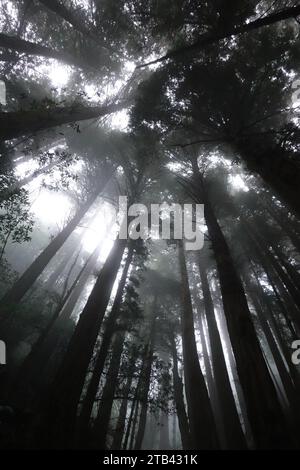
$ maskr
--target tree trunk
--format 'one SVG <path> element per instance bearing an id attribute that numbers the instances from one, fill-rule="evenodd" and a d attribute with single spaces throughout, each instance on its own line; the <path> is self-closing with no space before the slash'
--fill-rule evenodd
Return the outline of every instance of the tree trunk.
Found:
<path id="1" fill-rule="evenodd" d="M 141 404 L 141 409 L 139 419 L 139 423 L 134 446 L 134 450 L 141 450 L 142 445 L 145 431 L 147 417 L 148 403 L 148 397 L 150 386 L 151 374 L 154 355 L 154 346 L 156 331 L 156 319 L 157 297 L 155 296 L 153 301 L 152 308 L 152 321 L 150 333 L 149 341 L 144 353 L 143 364 L 140 375 L 141 384 L 139 397 Z"/>
<path id="2" fill-rule="evenodd" d="M 192 444 L 189 426 L 188 420 L 185 407 L 183 392 L 183 384 L 181 379 L 179 375 L 178 366 L 178 361 L 176 345 L 174 335 L 172 332 L 170 335 L 171 348 L 173 367 L 173 376 L 174 396 L 177 415 L 183 450 L 188 450 L 192 448 Z"/>
<path id="3" fill-rule="evenodd" d="M 45 403 L 45 414 L 41 429 L 42 435 L 49 447 L 69 447 L 73 442 L 77 408 L 82 391 L 88 366 L 93 355 L 93 351 L 117 275 L 125 248 L 128 240 L 117 239 L 109 254 L 86 304 L 81 314 L 63 360 Z"/>
<path id="4" fill-rule="evenodd" d="M 293 161 L 290 161 L 285 154 L 281 154 L 275 149 L 269 149 L 262 154 L 259 154 L 255 157 L 251 148 L 249 151 L 242 149 L 241 151 L 241 155 L 246 164 L 248 169 L 258 174 L 279 197 L 296 214 L 299 219 L 300 215 L 300 203 L 298 195 L 298 182 L 300 178 L 300 168 L 298 164 Z"/>
<path id="5" fill-rule="evenodd" d="M 199 263 L 199 269 L 204 300 L 205 310 L 211 347 L 212 357 L 212 361 L 215 383 L 219 399 L 222 418 L 224 424 L 226 440 L 228 449 L 244 449 L 247 447 L 238 414 L 229 378 L 220 336 L 215 316 L 214 308 L 210 290 L 207 278 L 207 272 L 200 258 Z"/>
<path id="6" fill-rule="evenodd" d="M 57 51 L 43 45 L 24 40 L 18 37 L 10 36 L 0 32 L 0 47 L 11 50 L 28 55 L 38 56 L 42 57 L 55 59 L 59 61 L 68 65 L 83 68 L 92 67 L 82 59 L 78 58 L 67 52 L 63 51 Z"/>
<path id="7" fill-rule="evenodd" d="M 63 107 L 55 106 L 48 109 L 46 108 L 39 110 L 33 110 L 9 112 L 0 112 L 0 141 L 3 141 L 12 139 L 62 125 L 90 119 L 97 118 L 113 113 L 122 109 L 128 105 L 124 103 L 119 103 L 94 107 L 74 106 Z"/>
<path id="8" fill-rule="evenodd" d="M 265 336 L 267 343 L 269 347 L 281 381 L 283 385 L 284 389 L 292 410 L 293 410 L 293 419 L 297 417 L 299 410 L 297 412 L 298 407 L 296 395 L 296 390 L 286 367 L 284 363 L 281 355 L 277 345 L 273 336 L 269 325 L 265 318 L 265 316 L 256 293 L 254 292 L 249 283 L 250 281 L 247 280 L 248 288 L 248 292 L 250 293 L 250 297 L 253 302 L 253 305 L 255 309 L 259 323 Z"/>
<path id="9" fill-rule="evenodd" d="M 17 374 L 16 381 L 11 392 L 13 396 L 17 391 L 17 396 L 19 395 L 18 390 L 20 389 L 24 390 L 24 385 L 33 377 L 38 377 L 42 368 L 46 366 L 48 360 L 52 352 L 47 346 L 47 340 L 58 320 L 63 307 L 70 297 L 90 261 L 93 256 L 93 252 L 78 273 L 72 285 L 63 298 L 56 307 L 48 323 L 29 353 L 22 364 Z M 22 392 L 23 395 L 22 400 L 27 399 L 24 396 L 24 392 Z"/>
<path id="10" fill-rule="evenodd" d="M 291 446 L 291 440 L 276 391 L 263 356 L 253 323 L 242 284 L 234 266 L 228 246 L 217 220 L 204 188 L 204 184 L 196 160 L 192 160 L 195 181 L 199 196 L 199 202 L 204 203 L 204 214 L 218 269 L 224 312 L 235 357 L 239 378 L 244 394 L 248 418 L 250 423 L 257 448 L 285 448 Z"/>
<path id="11" fill-rule="evenodd" d="M 206 340 L 205 331 L 206 325 L 202 316 L 202 310 L 198 297 L 198 293 L 194 296 L 194 300 L 197 312 L 198 325 L 202 350 L 202 352 L 205 370 L 205 377 L 207 385 L 209 396 L 211 402 L 212 408 L 214 414 L 216 426 L 218 433 L 220 444 L 220 448 L 226 448 L 224 422 L 223 424 L 220 402 L 217 391 L 216 386 L 213 375 L 213 372 L 210 360 L 210 345 Z"/>
<path id="12" fill-rule="evenodd" d="M 96 447 L 98 449 L 106 449 L 106 440 L 108 432 L 111 413 L 116 389 L 118 382 L 118 376 L 125 337 L 125 331 L 118 333 L 113 346 L 113 352 L 102 395 L 98 411 L 93 430 Z"/>
<path id="13" fill-rule="evenodd" d="M 121 450 L 122 446 L 122 442 L 124 435 L 126 423 L 126 419 L 128 404 L 128 397 L 131 389 L 135 367 L 135 362 L 133 357 L 131 364 L 126 383 L 123 391 L 124 395 L 120 406 L 119 415 L 116 427 L 114 433 L 113 440 L 111 448 L 113 450 Z"/>
<path id="14" fill-rule="evenodd" d="M 185 56 L 190 53 L 200 50 L 208 46 L 219 42 L 224 39 L 233 37 L 243 33 L 246 33 L 257 29 L 266 26 L 291 18 L 295 18 L 300 15 L 300 6 L 296 6 L 294 7 L 287 8 L 278 12 L 272 13 L 266 16 L 239 26 L 232 26 L 232 28 L 225 32 L 222 31 L 213 35 L 209 34 L 204 34 L 200 36 L 200 38 L 191 44 L 185 45 L 169 52 L 164 56 L 137 67 L 139 68 L 158 63 L 169 59 L 173 59 L 181 56 Z"/>
<path id="15" fill-rule="evenodd" d="M 0 193 L 0 204 L 4 201 L 8 200 L 9 198 L 20 191 L 21 188 L 26 185 L 30 183 L 39 176 L 46 173 L 48 171 L 62 163 L 63 162 L 55 160 L 50 163 L 34 171 L 32 174 L 13 184 L 8 188 Z"/>
<path id="16" fill-rule="evenodd" d="M 299 236 L 292 225 L 292 223 L 283 211 L 278 212 L 278 208 L 274 207 L 274 202 L 265 201 L 263 196 L 261 197 L 264 206 L 271 216 L 275 221 L 280 229 L 289 237 L 296 250 L 300 253 L 300 243 Z"/>
<path id="17" fill-rule="evenodd" d="M 274 266 L 274 258 L 271 254 L 268 258 L 266 251 L 257 238 L 257 234 L 252 233 L 252 230 L 244 220 L 244 224 L 249 240 L 249 246 L 256 255 L 263 269 L 267 275 L 283 312 L 285 316 L 286 321 L 290 326 L 291 331 L 298 334 L 300 331 L 300 323 L 299 310 L 293 299 L 287 290 L 282 278 L 279 273 L 282 273 L 282 269 L 276 261 Z M 286 279 L 286 275 L 283 271 L 283 278 Z"/>
<path id="18" fill-rule="evenodd" d="M 162 410 L 161 409 L 160 422 L 159 445 L 159 449 L 162 450 L 169 450 L 171 447 L 170 443 L 169 428 L 169 417 L 168 413 L 167 413 Z"/>
<path id="19" fill-rule="evenodd" d="M 88 426 L 94 402 L 103 370 L 113 335 L 115 331 L 116 324 L 119 314 L 124 290 L 133 255 L 133 247 L 132 243 L 129 243 L 128 253 L 125 264 L 111 311 L 108 317 L 100 348 L 95 363 L 92 377 L 88 385 L 87 392 L 84 398 L 78 422 L 78 429 L 83 439 L 86 434 L 86 431 Z M 100 438 L 99 436 L 100 442 L 102 442 Z"/>
<path id="20" fill-rule="evenodd" d="M 185 387 L 188 410 L 189 423 L 194 449 L 213 449 L 218 447 L 218 441 L 215 423 L 211 406 L 205 383 L 200 366 L 195 338 L 193 312 L 188 279 L 184 250 L 182 240 L 179 243 L 179 260 L 181 276 L 182 294 L 182 308 L 181 319 L 184 367 Z"/>

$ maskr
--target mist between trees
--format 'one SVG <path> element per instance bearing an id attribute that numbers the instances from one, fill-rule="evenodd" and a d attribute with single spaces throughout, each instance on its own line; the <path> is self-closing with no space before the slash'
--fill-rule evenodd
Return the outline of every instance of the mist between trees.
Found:
<path id="1" fill-rule="evenodd" d="M 293 0 L 227 1 L 59 0 L 0 0 L 0 441 L 1 449 L 73 449 L 122 450 L 300 449 L 300 376 L 299 353 L 300 329 L 300 229 L 299 34 L 300 5 Z M 120 201 L 127 203 L 117 218 Z"/>

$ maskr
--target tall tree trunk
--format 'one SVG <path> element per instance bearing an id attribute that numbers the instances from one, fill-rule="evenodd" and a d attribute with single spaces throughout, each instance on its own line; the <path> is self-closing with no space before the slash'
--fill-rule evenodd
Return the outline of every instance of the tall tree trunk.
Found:
<path id="1" fill-rule="evenodd" d="M 271 246 L 273 252 L 276 256 L 280 265 L 283 266 L 289 277 L 294 285 L 295 289 L 300 293 L 300 274 L 294 266 L 286 260 L 281 250 L 274 244 L 272 244 L 272 248 Z"/>
<path id="2" fill-rule="evenodd" d="M 170 443 L 169 428 L 169 417 L 168 413 L 167 413 L 162 410 L 161 409 L 160 421 L 160 425 L 159 444 L 159 449 L 162 450 L 169 450 L 171 447 Z"/>
<path id="3" fill-rule="evenodd" d="M 124 290 L 133 255 L 133 247 L 132 243 L 129 243 L 128 253 L 125 264 L 111 311 L 108 317 L 100 348 L 94 366 L 92 377 L 88 385 L 87 392 L 84 398 L 78 422 L 78 428 L 82 437 L 86 436 L 86 431 L 88 426 L 94 402 L 105 363 L 113 335 L 115 331 L 116 324 L 119 314 Z M 100 443 L 102 441 L 99 436 Z"/>
<path id="4" fill-rule="evenodd" d="M 286 339 L 282 332 L 282 328 L 279 328 L 278 321 L 278 312 L 274 310 L 273 305 L 270 301 L 269 297 L 265 293 L 261 285 L 257 274 L 252 263 L 250 261 L 250 266 L 252 266 L 252 270 L 255 281 L 255 285 L 258 291 L 258 296 L 260 300 L 260 304 L 264 309 L 265 318 L 269 325 L 276 342 L 278 343 L 281 353 L 285 361 L 288 366 L 289 373 L 293 378 L 293 380 L 300 390 L 300 376 L 297 381 L 297 376 L 298 375 L 294 376 L 295 366 L 291 362 L 291 353 L 290 349 L 287 344 Z M 290 335 L 295 339 L 297 338 L 290 329 Z M 273 283 L 271 285 L 274 292 L 275 287 Z M 286 312 L 284 310 L 283 315 L 284 320 L 285 318 Z M 279 305 L 281 306 L 281 302 Z"/>
<path id="5" fill-rule="evenodd" d="M 32 377 L 37 377 L 41 370 L 47 363 L 47 361 L 52 352 L 47 346 L 47 340 L 58 320 L 63 307 L 70 297 L 90 261 L 93 256 L 93 252 L 80 270 L 71 286 L 56 307 L 45 328 L 34 345 L 22 364 L 17 374 L 16 381 L 11 392 L 13 396 L 17 391 L 17 398 L 19 394 L 20 389 L 24 390 L 26 383 L 31 380 Z M 23 392 L 22 400 L 26 399 Z"/>
<path id="6" fill-rule="evenodd" d="M 138 417 L 139 399 L 143 383 L 143 371 L 145 370 L 147 359 L 147 352 L 149 348 L 149 342 L 148 340 L 143 349 L 142 356 L 142 363 L 138 379 L 136 386 L 129 417 L 125 436 L 123 445 L 123 449 L 126 450 L 128 447 L 129 438 L 131 433 L 130 445 L 129 443 L 129 449 L 132 449 L 135 435 L 135 431 L 136 423 Z"/>
<path id="7" fill-rule="evenodd" d="M 57 375 L 46 399 L 44 418 L 41 428 L 42 437 L 50 447 L 69 447 L 73 442 L 77 408 L 82 391 L 88 366 L 92 357 L 94 348 L 111 294 L 112 289 L 120 266 L 123 254 L 127 244 L 127 240 L 117 239 L 114 244 L 101 271 L 85 307 L 82 312 Z"/>
<path id="8" fill-rule="evenodd" d="M 253 171 L 259 175 L 267 184 L 292 211 L 300 218 L 300 203 L 298 195 L 298 183 L 300 176 L 300 166 L 287 158 L 285 154 L 281 154 L 275 149 L 268 149 L 264 154 L 260 154 L 255 157 L 251 149 L 248 151 L 244 149 L 241 150 L 241 155 L 249 170 Z"/>
<path id="9" fill-rule="evenodd" d="M 148 63 L 138 66 L 139 68 L 158 63 L 170 59 L 175 59 L 181 56 L 186 56 L 187 54 L 196 52 L 208 46 L 219 42 L 224 39 L 233 37 L 243 33 L 249 32 L 265 26 L 271 25 L 284 20 L 292 18 L 295 18 L 300 15 L 300 6 L 296 6 L 281 10 L 281 11 L 269 14 L 264 17 L 242 25 L 234 26 L 230 29 L 226 31 L 221 31 L 213 35 L 209 34 L 204 34 L 200 36 L 201 37 L 191 44 L 185 45 L 169 52 L 165 55 Z"/>
<path id="10" fill-rule="evenodd" d="M 118 376 L 125 337 L 125 331 L 118 333 L 113 346 L 113 352 L 109 368 L 98 411 L 93 430 L 96 448 L 101 449 L 106 449 L 106 440 L 108 432 L 111 413 L 116 389 L 118 382 Z"/>
<path id="11" fill-rule="evenodd" d="M 290 277 L 284 270 L 282 266 L 272 252 L 270 252 L 269 247 L 266 241 L 258 234 L 256 230 L 251 226 L 250 230 L 254 233 L 258 244 L 259 244 L 263 253 L 267 260 L 269 265 L 272 266 L 282 281 L 294 302 L 296 307 L 299 311 L 300 316 L 300 292 L 298 289 L 298 285 L 295 286 Z"/>
<path id="12" fill-rule="evenodd" d="M 297 404 L 296 390 L 291 378 L 285 365 L 277 345 L 273 336 L 269 325 L 266 319 L 259 300 L 256 293 L 254 292 L 249 280 L 247 280 L 248 290 L 251 299 L 257 315 L 258 321 L 261 327 L 264 334 L 278 372 L 293 413 L 293 419 L 299 415 L 299 404 Z"/>
<path id="13" fill-rule="evenodd" d="M 120 450 L 122 446 L 122 440 L 123 440 L 126 423 L 127 410 L 128 406 L 128 399 L 132 384 L 135 367 L 135 362 L 133 357 L 131 364 L 125 386 L 123 392 L 124 396 L 121 403 L 117 424 L 114 433 L 113 440 L 111 448 L 113 450 Z"/>
<path id="14" fill-rule="evenodd" d="M 211 347 L 213 371 L 217 391 L 220 404 L 222 419 L 224 424 L 227 448 L 232 449 L 245 449 L 246 445 L 245 438 L 241 426 L 229 378 L 220 336 L 216 320 L 213 303 L 207 277 L 207 273 L 201 258 L 199 261 L 199 269 L 204 300 L 205 312 L 206 316 Z"/>
<path id="15" fill-rule="evenodd" d="M 122 109 L 128 105 L 123 103 L 112 104 L 95 107 L 74 106 L 61 107 L 57 106 L 47 109 L 33 110 L 9 112 L 0 112 L 0 141 L 3 141 L 12 139 L 62 125 L 101 117 L 113 113 Z"/>
<path id="16" fill-rule="evenodd" d="M 274 201 L 266 201 L 264 197 L 260 196 L 261 200 L 263 201 L 263 205 L 280 228 L 290 239 L 296 249 L 300 254 L 300 243 L 299 236 L 297 232 L 293 226 L 291 220 L 283 212 L 278 210 L 275 206 Z"/>
<path id="17" fill-rule="evenodd" d="M 69 261 L 74 251 L 74 247 L 70 239 L 70 242 L 66 248 L 61 255 L 60 261 L 54 269 L 48 278 L 43 284 L 43 289 L 50 291 L 52 290 L 57 281 L 61 277 L 63 272 L 64 272 L 65 268 Z M 73 241 L 75 233 L 69 237 Z M 76 240 L 76 244 L 77 246 L 77 242 Z"/>
<path id="18" fill-rule="evenodd" d="M 138 422 L 140 406 L 140 402 L 139 399 L 135 399 L 137 400 L 134 400 L 134 407 L 132 411 L 133 412 L 134 411 L 133 415 L 131 412 L 129 420 L 130 427 L 129 429 L 131 434 L 130 435 L 129 447 L 128 448 L 129 450 L 133 450 L 134 446 L 134 442 L 136 434 L 136 429 Z M 125 443 L 126 445 L 127 440 L 127 436 L 125 436 Z M 142 382 L 139 384 L 142 385 Z M 125 445 L 124 447 L 125 450 Z"/>
<path id="19" fill-rule="evenodd" d="M 265 247 L 259 242 L 257 235 L 253 233 L 251 228 L 248 224 L 244 222 L 244 226 L 250 243 L 252 252 L 255 253 L 264 270 L 267 275 L 281 307 L 282 311 L 285 315 L 286 322 L 289 324 L 291 331 L 300 333 L 300 323 L 299 310 L 293 299 L 290 295 L 283 280 L 287 278 L 286 274 L 276 261 L 272 255 L 267 256 Z M 281 275 L 283 274 L 283 279 Z"/>
<path id="20" fill-rule="evenodd" d="M 179 243 L 179 260 L 181 276 L 182 294 L 182 308 L 181 319 L 184 367 L 185 387 L 188 409 L 188 413 L 191 435 L 193 442 L 193 448 L 198 449 L 212 449 L 218 447 L 218 442 L 217 433 L 210 401 L 200 366 L 195 337 L 193 312 L 188 279 L 183 243 L 181 240 Z"/>
<path id="21" fill-rule="evenodd" d="M 147 415 L 148 405 L 148 397 L 150 386 L 152 366 L 153 362 L 154 354 L 154 346 L 156 333 L 157 301 L 157 296 L 155 296 L 152 305 L 152 309 L 151 316 L 152 314 L 151 326 L 148 344 L 146 345 L 144 353 L 145 355 L 143 359 L 143 366 L 141 370 L 139 381 L 141 383 L 140 388 L 139 399 L 141 403 L 141 409 L 139 417 L 139 421 L 137 433 L 135 439 L 134 450 L 141 450 L 142 445 L 146 426 Z"/>
<path id="22" fill-rule="evenodd" d="M 130 435 L 132 428 L 135 414 L 137 415 L 137 413 L 135 413 L 136 408 L 139 404 L 138 402 L 136 392 L 132 401 L 132 405 L 130 409 L 130 412 L 127 425 L 126 432 L 122 449 L 125 450 L 128 448 L 128 444 Z"/>
<path id="23" fill-rule="evenodd" d="M 62 163 L 62 161 L 55 160 L 50 163 L 34 171 L 33 173 L 19 181 L 13 184 L 8 188 L 0 192 L 0 204 L 4 201 L 8 200 L 10 197 L 17 193 L 24 186 L 30 183 L 39 176 L 44 174 L 52 169 Z"/>
<path id="24" fill-rule="evenodd" d="M 82 68 L 91 68 L 91 65 L 84 60 L 73 55 L 65 51 L 57 51 L 43 45 L 24 40 L 18 37 L 12 36 L 7 35 L 3 33 L 0 33 L 0 47 L 11 50 L 28 55 L 38 56 L 42 57 L 55 59 L 59 61 L 68 65 L 77 67 Z"/>
<path id="25" fill-rule="evenodd" d="M 214 415 L 220 443 L 220 448 L 226 448 L 224 423 L 222 419 L 221 406 L 217 391 L 210 359 L 210 344 L 207 342 L 205 334 L 206 324 L 204 323 L 204 319 L 202 315 L 202 311 L 203 309 L 199 302 L 198 293 L 194 296 L 194 300 L 197 311 L 198 327 L 199 329 L 202 352 L 205 370 L 205 375 L 209 396 L 211 402 L 212 408 Z"/>
<path id="26" fill-rule="evenodd" d="M 192 448 L 192 443 L 189 426 L 188 419 L 186 412 L 183 393 L 183 384 L 179 374 L 178 367 L 178 361 L 176 345 L 174 335 L 171 331 L 170 338 L 171 348 L 173 367 L 173 376 L 174 396 L 177 415 L 182 444 L 183 449 L 187 450 Z"/>
<path id="27" fill-rule="evenodd" d="M 228 246 L 207 196 L 196 160 L 192 160 L 195 182 L 199 197 L 199 202 L 204 203 L 204 213 L 218 269 L 223 305 L 229 333 L 235 357 L 239 378 L 244 394 L 248 418 L 250 423 L 257 448 L 285 448 L 291 446 L 291 440 L 274 385 L 265 362 L 251 317 L 244 290 L 240 279 L 235 268 Z"/>

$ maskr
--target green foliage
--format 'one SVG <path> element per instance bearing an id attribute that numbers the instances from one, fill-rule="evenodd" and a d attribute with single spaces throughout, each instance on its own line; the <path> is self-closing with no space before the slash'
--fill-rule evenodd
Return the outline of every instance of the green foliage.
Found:
<path id="1" fill-rule="evenodd" d="M 15 243 L 21 243 L 30 241 L 34 223 L 30 209 L 30 205 L 27 191 L 22 188 L 18 192 L 13 194 L 7 200 L 0 202 L 0 232 L 1 258 L 2 258 L 8 242 Z M 7 175 L 0 176 L 0 193 L 3 192 L 13 184 L 15 184 L 16 180 L 12 174 Z"/>

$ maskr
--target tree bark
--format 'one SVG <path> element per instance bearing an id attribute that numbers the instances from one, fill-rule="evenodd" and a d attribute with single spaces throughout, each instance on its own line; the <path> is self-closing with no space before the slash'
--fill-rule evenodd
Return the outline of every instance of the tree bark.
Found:
<path id="1" fill-rule="evenodd" d="M 112 104 L 95 107 L 87 107 L 73 105 L 64 107 L 54 106 L 50 108 L 45 108 L 38 110 L 33 110 L 9 112 L 0 112 L 0 141 L 9 140 L 29 134 L 35 133 L 39 131 L 78 121 L 88 120 L 101 117 L 123 109 L 128 104 L 122 103 Z"/>
<path id="2" fill-rule="evenodd" d="M 0 33 L 0 47 L 11 50 L 28 55 L 38 56 L 42 57 L 55 59 L 59 61 L 68 65 L 77 67 L 82 68 L 91 68 L 91 65 L 86 62 L 82 59 L 78 58 L 67 52 L 63 51 L 57 51 L 43 45 L 24 40 L 18 37 L 12 36 L 7 35 L 3 33 Z"/>
<path id="3" fill-rule="evenodd" d="M 183 246 L 183 242 L 179 240 L 179 259 L 181 278 L 182 292 L 182 304 L 181 323 L 182 333 L 183 351 L 185 386 L 188 410 L 189 423 L 194 449 L 213 449 L 218 447 L 218 442 L 217 433 L 210 401 L 200 366 L 195 338 L 193 312 L 189 287 L 187 270 Z"/>
<path id="4" fill-rule="evenodd" d="M 116 389 L 118 382 L 118 376 L 123 348 L 125 337 L 125 331 L 118 333 L 113 346 L 113 352 L 109 368 L 98 411 L 93 430 L 94 434 L 96 449 L 106 449 L 106 440 L 108 432 L 111 413 Z"/>
<path id="5" fill-rule="evenodd" d="M 134 450 L 141 450 L 144 437 L 145 430 L 147 417 L 148 403 L 148 397 L 150 386 L 151 375 L 154 353 L 154 346 L 156 330 L 156 315 L 157 299 L 155 296 L 153 303 L 153 310 L 152 314 L 153 316 L 148 346 L 145 352 L 146 353 L 145 362 L 144 366 L 141 371 L 141 381 L 142 381 L 140 394 L 141 408 L 139 419 L 139 423 L 137 433 L 135 439 Z"/>
<path id="6" fill-rule="evenodd" d="M 112 289 L 119 269 L 123 254 L 127 244 L 127 240 L 117 239 L 114 244 L 101 271 L 77 324 L 66 353 L 53 384 L 46 399 L 44 417 L 41 428 L 41 436 L 51 448 L 59 448 L 70 447 L 73 442 L 77 408 L 84 383 L 86 374 L 105 313 L 111 294 Z"/>
<path id="7" fill-rule="evenodd" d="M 286 448 L 291 446 L 291 437 L 288 430 L 273 382 L 271 378 L 258 341 L 245 294 L 241 281 L 237 273 L 226 241 L 210 203 L 204 187 L 204 183 L 198 168 L 198 163 L 193 158 L 192 162 L 195 182 L 199 197 L 199 202 L 204 203 L 204 213 L 218 269 L 223 305 L 229 333 L 236 361 L 237 369 L 244 395 L 248 418 L 250 423 L 257 448 Z"/>
<path id="8" fill-rule="evenodd" d="M 111 340 L 115 331 L 116 324 L 119 314 L 124 290 L 133 255 L 133 247 L 132 243 L 129 243 L 128 253 L 125 264 L 111 311 L 108 317 L 100 348 L 95 362 L 93 374 L 88 386 L 86 394 L 84 398 L 78 422 L 78 429 L 83 439 L 86 434 L 86 431 L 88 426 L 93 406 L 100 380 L 108 353 Z M 102 442 L 100 438 L 100 430 L 99 433 L 99 441 Z M 102 429 L 104 430 L 104 425 L 102 425 Z"/>
<path id="9" fill-rule="evenodd" d="M 291 18 L 295 18 L 300 15 L 300 6 L 297 6 L 288 8 L 248 23 L 243 25 L 233 27 L 233 28 L 225 32 L 221 32 L 212 36 L 209 34 L 202 35 L 198 40 L 193 43 L 174 50 L 159 58 L 145 64 L 138 66 L 139 68 L 165 61 L 168 59 L 173 59 L 182 55 L 199 50 L 216 43 L 224 39 L 236 36 L 240 34 L 249 32 L 262 27 L 274 24 L 280 21 L 286 20 Z"/>
<path id="10" fill-rule="evenodd" d="M 115 430 L 112 444 L 111 449 L 114 450 L 120 450 L 122 447 L 122 442 L 124 435 L 126 423 L 126 419 L 128 404 L 128 398 L 131 388 L 133 380 L 133 376 L 135 368 L 135 361 L 134 363 L 135 358 L 132 358 L 131 366 L 128 375 L 126 383 L 124 389 L 123 394 L 124 392 L 124 397 L 122 400 L 119 412 L 119 416 Z"/>
<path id="11" fill-rule="evenodd" d="M 199 269 L 204 300 L 205 310 L 211 347 L 212 357 L 212 362 L 216 387 L 220 404 L 222 419 L 224 425 L 227 448 L 232 449 L 244 449 L 247 447 L 238 414 L 229 378 L 220 336 L 215 316 L 214 308 L 207 277 L 207 272 L 200 258 L 199 263 Z"/>
<path id="12" fill-rule="evenodd" d="M 192 444 L 189 426 L 188 419 L 186 412 L 184 401 L 183 390 L 183 384 L 181 379 L 179 375 L 178 366 L 178 361 L 176 345 L 174 335 L 172 332 L 170 336 L 171 349 L 173 366 L 173 376 L 174 396 L 177 415 L 182 444 L 183 449 L 187 450 L 192 448 Z"/>

